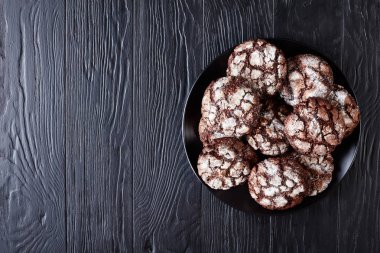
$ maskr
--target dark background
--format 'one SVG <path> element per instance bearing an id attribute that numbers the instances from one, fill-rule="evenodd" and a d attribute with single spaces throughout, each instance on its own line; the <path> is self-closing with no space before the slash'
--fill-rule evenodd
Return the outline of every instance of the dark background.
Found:
<path id="1" fill-rule="evenodd" d="M 379 139 L 380 2 L 348 0 L 332 1 L 262 0 L 258 1 L 230 0 L 181 0 L 175 1 L 159 0 L 1 0 L 0 8 L 0 252 L 291 252 L 380 252 L 380 154 Z M 362 134 L 355 163 L 341 184 L 318 203 L 291 215 L 273 217 L 242 213 L 218 201 L 195 177 L 186 159 L 181 139 L 181 121 L 185 99 L 193 83 L 206 65 L 220 53 L 243 40 L 256 37 L 274 37 L 295 39 L 317 49 L 340 67 L 357 96 L 362 114 Z"/>

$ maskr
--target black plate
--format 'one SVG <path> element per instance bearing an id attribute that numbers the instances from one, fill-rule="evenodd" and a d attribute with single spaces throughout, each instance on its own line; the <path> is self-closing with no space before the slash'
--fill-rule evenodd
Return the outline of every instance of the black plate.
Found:
<path id="1" fill-rule="evenodd" d="M 206 185 L 201 179 L 197 172 L 197 159 L 202 149 L 202 145 L 198 133 L 198 126 L 201 116 L 201 103 L 204 92 L 211 81 L 226 75 L 227 61 L 229 56 L 233 49 L 232 47 L 212 61 L 199 77 L 195 83 L 188 97 L 185 107 L 183 119 L 183 140 L 188 159 L 196 176 L 214 195 L 227 204 L 239 210 L 261 214 L 282 214 L 289 213 L 309 205 L 324 197 L 334 186 L 338 185 L 349 169 L 355 157 L 360 131 L 360 124 L 351 135 L 347 138 L 337 147 L 333 153 L 335 168 L 332 181 L 326 190 L 316 196 L 307 198 L 299 205 L 293 208 L 282 211 L 274 211 L 265 209 L 256 203 L 249 195 L 248 188 L 246 184 L 227 190 L 215 190 Z M 339 68 L 331 61 L 316 51 L 300 43 L 292 41 L 280 39 L 266 39 L 283 50 L 287 58 L 299 54 L 306 53 L 310 53 L 321 57 L 329 63 L 333 70 L 335 83 L 342 85 L 356 98 L 353 92 Z"/>

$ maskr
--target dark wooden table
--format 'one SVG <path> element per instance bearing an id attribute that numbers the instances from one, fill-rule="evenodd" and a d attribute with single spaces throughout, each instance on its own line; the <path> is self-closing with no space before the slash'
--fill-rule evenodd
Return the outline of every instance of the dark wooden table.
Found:
<path id="1" fill-rule="evenodd" d="M 380 131 L 379 100 L 380 78 L 380 2 L 348 0 L 333 1 L 259 0 L 254 1 L 234 0 L 65 0 L 1 0 L 0 5 L 0 252 L 269 252 L 380 252 Z M 357 95 L 362 114 L 362 134 L 355 163 L 339 187 L 317 204 L 291 215 L 276 217 L 258 216 L 237 211 L 222 203 L 197 181 L 187 161 L 181 139 L 181 120 L 185 99 L 196 78 L 210 61 L 226 49 L 246 39 L 257 37 L 274 37 L 294 39 L 316 48 L 339 66 Z"/>

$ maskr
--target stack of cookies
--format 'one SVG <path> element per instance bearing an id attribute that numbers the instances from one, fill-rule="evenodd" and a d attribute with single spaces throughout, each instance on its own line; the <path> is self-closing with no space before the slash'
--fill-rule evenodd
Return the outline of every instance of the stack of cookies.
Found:
<path id="1" fill-rule="evenodd" d="M 341 86 L 334 83 L 333 71 L 327 62 L 317 56 L 309 54 L 298 55 L 287 59 L 281 50 L 265 40 L 259 39 L 245 42 L 237 46 L 229 57 L 227 75 L 210 83 L 204 94 L 201 111 L 202 115 L 199 125 L 199 135 L 204 147 L 198 159 L 198 172 L 203 181 L 213 189 L 226 190 L 242 184 L 247 181 L 250 194 L 255 201 L 265 208 L 276 210 L 288 209 L 302 202 L 305 197 L 315 195 L 325 190 L 331 181 L 334 165 L 331 153 L 354 129 L 358 125 L 360 118 L 359 109 L 353 97 Z"/>

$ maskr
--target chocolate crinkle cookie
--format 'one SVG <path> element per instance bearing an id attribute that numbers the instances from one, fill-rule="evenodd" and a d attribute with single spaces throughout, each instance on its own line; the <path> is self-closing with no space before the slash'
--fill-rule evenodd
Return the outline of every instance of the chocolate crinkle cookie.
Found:
<path id="1" fill-rule="evenodd" d="M 306 100 L 311 97 L 326 97 L 330 93 L 333 82 L 333 72 L 328 63 L 319 57 L 309 54 L 303 54 L 290 58 L 288 61 L 288 82 L 283 87 L 280 93 L 285 102 L 292 106 L 294 106 Z"/>
<path id="2" fill-rule="evenodd" d="M 296 161 L 285 157 L 279 157 L 277 158 L 270 158 L 263 161 L 254 166 L 248 178 L 249 191 L 253 199 L 258 203 L 265 208 L 275 210 L 281 210 L 290 208 L 302 202 L 305 196 L 307 196 L 309 191 L 307 182 L 308 174 L 306 170 Z"/>
<path id="3" fill-rule="evenodd" d="M 289 158 L 292 158 L 298 161 L 309 173 L 308 183 L 309 185 L 309 196 L 314 196 L 322 192 L 327 188 L 331 181 L 334 168 L 333 158 L 330 153 L 323 156 L 312 157 L 310 156 L 294 153 L 289 154 Z"/>
<path id="4" fill-rule="evenodd" d="M 235 137 L 239 138 L 246 134 L 250 133 L 257 123 L 261 108 L 260 98 L 257 92 L 252 89 L 247 83 L 247 81 L 241 78 L 227 77 L 223 77 L 211 83 L 206 90 L 202 102 L 201 113 L 202 111 L 202 117 L 199 124 L 199 132 L 200 138 L 203 143 L 207 143 L 214 139 L 225 137 Z"/>
<path id="5" fill-rule="evenodd" d="M 284 121 L 287 115 L 291 112 L 291 108 L 287 105 L 278 100 L 274 99 L 270 99 L 266 101 L 261 113 L 261 116 L 259 120 L 258 126 L 254 129 L 252 134 L 247 136 L 247 141 L 255 150 L 259 150 L 262 154 L 266 155 L 273 156 L 279 155 L 284 153 L 289 149 L 289 144 L 285 135 L 284 130 Z"/>
<path id="6" fill-rule="evenodd" d="M 334 87 L 329 97 L 332 101 L 335 101 L 337 106 L 343 117 L 344 123 L 346 128 L 345 135 L 346 136 L 347 136 L 352 133 L 352 132 L 359 123 L 360 119 L 360 113 L 359 108 L 355 100 L 348 92 L 345 88 L 339 85 L 334 85 Z"/>
<path id="7" fill-rule="evenodd" d="M 237 46 L 229 58 L 228 62 L 227 75 L 242 77 L 250 81 L 252 87 L 264 93 L 264 94 L 273 95 L 282 88 L 283 83 L 286 78 L 287 69 L 286 64 L 286 60 L 282 51 L 275 46 L 262 39 L 258 39 L 245 42 Z"/>
<path id="8" fill-rule="evenodd" d="M 342 116 L 337 107 L 327 100 L 320 98 L 310 98 L 310 99 L 297 105 L 292 112 L 285 120 L 285 133 L 291 146 L 299 153 L 314 156 L 322 156 L 332 152 L 337 145 L 341 143 L 345 133 L 345 125 Z"/>
<path id="9" fill-rule="evenodd" d="M 204 182 L 212 188 L 215 189 L 226 190 L 241 184 L 246 181 L 252 166 L 258 162 L 258 158 L 254 151 L 250 146 L 243 143 L 235 138 L 221 138 L 212 141 L 210 144 L 204 147 L 198 159 L 198 173 Z"/>

